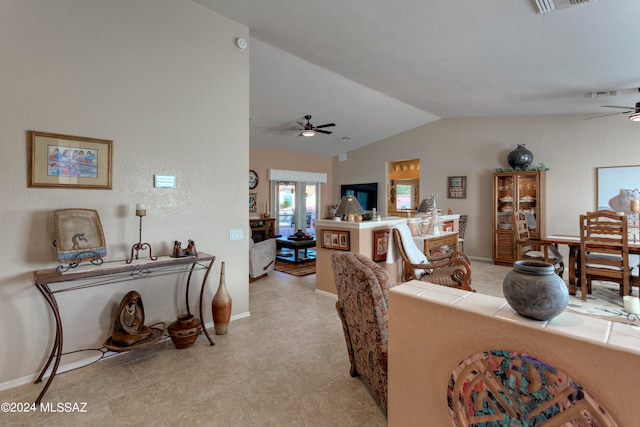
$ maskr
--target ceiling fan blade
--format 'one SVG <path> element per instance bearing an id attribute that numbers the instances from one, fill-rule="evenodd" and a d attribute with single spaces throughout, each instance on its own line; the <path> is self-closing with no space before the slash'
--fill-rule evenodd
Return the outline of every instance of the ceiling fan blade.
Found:
<path id="1" fill-rule="evenodd" d="M 305 128 L 306 124 L 302 122 L 298 121 L 296 123 L 302 127 Z"/>
<path id="2" fill-rule="evenodd" d="M 592 119 L 604 117 L 621 114 L 625 114 L 633 112 L 634 111 L 626 111 L 622 112 L 610 113 L 608 114 L 595 116 L 593 117 L 584 118 L 583 120 L 587 120 Z"/>
<path id="3" fill-rule="evenodd" d="M 326 134 L 330 134 L 332 133 L 331 131 L 321 130 L 316 128 L 316 132 L 318 132 Z"/>
<path id="4" fill-rule="evenodd" d="M 607 105 L 602 106 L 600 107 L 607 108 L 616 108 L 629 109 L 634 110 L 637 108 L 635 107 L 617 106 Z"/>
<path id="5" fill-rule="evenodd" d="M 327 127 L 331 127 L 336 125 L 333 123 L 327 123 L 329 124 L 325 124 L 317 126 L 316 129 Z"/>

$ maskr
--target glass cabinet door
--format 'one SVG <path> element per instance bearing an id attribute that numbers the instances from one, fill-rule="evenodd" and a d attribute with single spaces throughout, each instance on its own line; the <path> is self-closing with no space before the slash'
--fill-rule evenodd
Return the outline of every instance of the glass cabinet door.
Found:
<path id="1" fill-rule="evenodd" d="M 527 221 L 530 232 L 535 233 L 538 231 L 537 219 L 538 217 L 538 174 L 520 174 L 518 177 L 518 188 L 517 199 L 518 197 L 517 209 L 526 212 Z"/>
<path id="2" fill-rule="evenodd" d="M 516 205 L 517 191 L 515 177 L 514 175 L 497 175 L 495 184 L 496 193 L 495 197 L 497 198 L 494 205 L 496 210 L 494 213 L 496 217 L 495 223 L 498 230 L 512 230 L 513 228 L 512 214 Z"/>

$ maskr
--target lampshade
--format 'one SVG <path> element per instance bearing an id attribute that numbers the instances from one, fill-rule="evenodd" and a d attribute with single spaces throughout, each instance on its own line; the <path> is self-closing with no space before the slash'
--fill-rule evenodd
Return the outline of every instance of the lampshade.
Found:
<path id="1" fill-rule="evenodd" d="M 429 199 L 423 199 L 421 203 L 418 208 L 417 212 L 423 212 L 425 213 L 429 211 L 433 204 L 433 201 Z"/>
<path id="2" fill-rule="evenodd" d="M 299 136 L 311 137 L 315 135 L 317 133 L 313 130 L 305 130 L 301 132 Z"/>
<path id="3" fill-rule="evenodd" d="M 337 207 L 334 216 L 360 215 L 364 213 L 364 212 L 360 204 L 354 196 L 344 196 Z"/>

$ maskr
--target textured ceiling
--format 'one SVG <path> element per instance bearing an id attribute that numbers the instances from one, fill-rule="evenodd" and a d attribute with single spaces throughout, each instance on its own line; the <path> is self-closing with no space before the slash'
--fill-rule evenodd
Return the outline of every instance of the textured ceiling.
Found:
<path id="1" fill-rule="evenodd" d="M 562 114 L 582 114 L 586 117 L 623 111 L 601 108 L 605 105 L 634 106 L 640 99 L 640 30 L 640 0 L 597 0 L 539 15 L 534 0 L 396 0 L 387 2 L 366 0 L 191 0 L 250 28 L 251 38 L 247 52 L 251 55 L 251 145 L 327 155 L 337 155 L 444 117 Z M 312 138 L 298 137 L 296 121 L 311 113 L 314 125 L 336 122 L 333 135 L 318 135 Z M 586 98 L 584 92 L 620 90 L 618 97 Z M 623 114 L 597 120 L 626 120 Z"/>

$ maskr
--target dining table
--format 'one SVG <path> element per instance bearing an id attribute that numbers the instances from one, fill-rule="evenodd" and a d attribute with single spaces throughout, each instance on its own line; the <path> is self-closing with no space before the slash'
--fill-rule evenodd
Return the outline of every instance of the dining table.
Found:
<path id="1" fill-rule="evenodd" d="M 556 248 L 560 245 L 567 245 L 569 248 L 569 295 L 576 295 L 577 285 L 576 275 L 579 270 L 580 239 L 580 235 L 556 234 L 543 237 L 539 239 L 540 243 L 544 246 L 544 252 L 545 260 L 548 260 L 548 245 L 554 245 Z M 628 243 L 629 254 L 640 255 L 640 241 L 633 240 L 635 241 Z"/>

